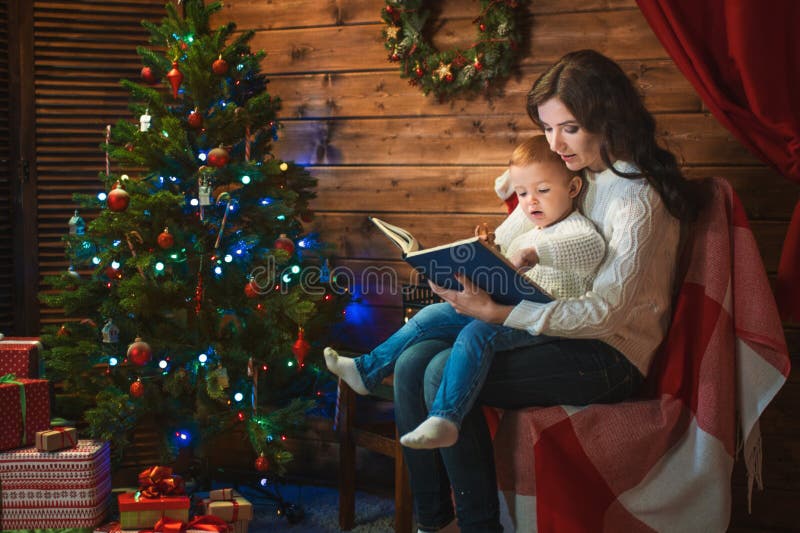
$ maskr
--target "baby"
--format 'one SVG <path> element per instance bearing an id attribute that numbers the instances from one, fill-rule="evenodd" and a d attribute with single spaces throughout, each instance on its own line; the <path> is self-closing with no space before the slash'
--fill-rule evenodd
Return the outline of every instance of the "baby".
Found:
<path id="1" fill-rule="evenodd" d="M 528 269 L 525 274 L 556 299 L 581 297 L 589 290 L 595 273 L 605 254 L 605 242 L 592 223 L 575 209 L 575 199 L 583 188 L 581 179 L 569 171 L 557 155 L 551 151 L 543 136 L 535 136 L 516 147 L 509 162 L 509 180 L 519 200 L 518 206 L 496 230 L 495 242 L 504 254 L 517 268 Z M 411 448 L 435 448 L 451 446 L 457 441 L 461 422 L 472 407 L 481 389 L 495 353 L 537 344 L 542 339 L 523 330 L 486 322 L 456 313 L 448 303 L 437 303 L 425 307 L 389 338 L 369 353 L 355 358 L 340 357 L 334 349 L 326 346 L 324 353 L 327 368 L 360 394 L 367 394 L 393 371 L 396 360 L 406 348 L 423 340 L 434 339 L 453 341 L 453 347 L 428 418 L 412 431 L 401 437 L 401 443 Z"/>

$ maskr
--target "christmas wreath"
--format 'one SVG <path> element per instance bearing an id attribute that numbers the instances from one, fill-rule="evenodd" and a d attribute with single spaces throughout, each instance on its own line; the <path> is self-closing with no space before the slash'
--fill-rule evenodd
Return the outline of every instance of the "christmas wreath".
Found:
<path id="1" fill-rule="evenodd" d="M 467 49 L 439 51 L 424 37 L 424 30 L 431 12 L 423 7 L 424 0 L 387 0 L 381 17 L 386 24 L 383 31 L 385 46 L 389 52 L 389 60 L 400 64 L 401 77 L 408 78 L 410 84 L 420 87 L 426 95 L 431 92 L 442 98 L 462 92 L 475 92 L 488 89 L 491 82 L 508 76 L 517 56 L 521 37 L 517 22 L 521 17 L 519 11 L 526 0 L 480 0 L 481 12 L 474 20 L 478 33 L 477 41 Z"/>

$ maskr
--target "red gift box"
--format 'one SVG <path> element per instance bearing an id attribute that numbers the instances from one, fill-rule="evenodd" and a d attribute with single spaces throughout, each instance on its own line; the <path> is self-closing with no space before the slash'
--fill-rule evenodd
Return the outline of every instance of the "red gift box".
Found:
<path id="1" fill-rule="evenodd" d="M 12 381 L 0 382 L 0 440 L 0 451 L 34 445 L 36 432 L 50 428 L 50 421 L 49 381 L 45 380 L 38 380 L 14 377 Z"/>
<path id="2" fill-rule="evenodd" d="M 176 496 L 163 496 L 155 498 L 136 497 L 138 493 L 128 492 L 118 494 L 118 506 L 120 514 L 120 525 L 124 529 L 151 528 L 160 519 L 166 517 L 188 522 L 190 501 L 186 495 Z"/>
<path id="3" fill-rule="evenodd" d="M 34 378 L 38 377 L 39 365 L 39 357 L 41 346 L 38 338 L 30 337 L 7 337 L 0 341 L 0 375 L 13 374 L 17 377 L 24 378 Z"/>

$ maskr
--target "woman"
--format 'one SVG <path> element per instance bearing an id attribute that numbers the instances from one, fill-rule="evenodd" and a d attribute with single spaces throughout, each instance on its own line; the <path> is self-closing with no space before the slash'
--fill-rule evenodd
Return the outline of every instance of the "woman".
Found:
<path id="1" fill-rule="evenodd" d="M 667 330 L 676 267 L 680 221 L 693 219 L 707 197 L 701 185 L 683 179 L 673 154 L 656 145 L 654 118 L 644 107 L 632 83 L 615 62 L 592 50 L 569 53 L 543 73 L 528 94 L 527 113 L 543 131 L 551 147 L 570 170 L 582 172 L 587 185 L 580 203 L 582 213 L 594 222 L 607 243 L 607 252 L 590 292 L 580 298 L 559 299 L 547 304 L 524 302 L 512 307 L 496 304 L 487 294 L 463 279 L 465 290 L 460 292 L 432 286 L 433 290 L 460 313 L 489 322 L 526 330 L 540 340 L 533 347 L 497 354 L 479 399 L 480 403 L 505 409 L 565 404 L 578 405 L 624 401 L 634 393 L 650 369 L 653 357 Z M 420 532 L 440 531 L 454 521 L 450 486 L 456 501 L 458 524 L 463 533 L 501 531 L 491 438 L 480 408 L 474 408 L 463 420 L 459 439 L 454 446 L 437 450 L 404 450 L 409 468 Z M 399 434 L 407 433 L 425 419 L 449 355 L 447 346 L 435 340 L 414 345 L 402 354 L 395 368 L 395 410 Z"/>

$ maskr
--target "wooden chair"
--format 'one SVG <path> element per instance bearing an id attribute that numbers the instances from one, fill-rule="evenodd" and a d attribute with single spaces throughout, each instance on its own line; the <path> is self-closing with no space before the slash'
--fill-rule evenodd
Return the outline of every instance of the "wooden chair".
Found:
<path id="1" fill-rule="evenodd" d="M 340 379 L 338 391 L 338 412 L 336 426 L 340 449 L 339 508 L 339 522 L 341 530 L 351 530 L 354 524 L 356 460 L 356 447 L 362 447 L 395 459 L 395 533 L 411 533 L 413 526 L 413 506 L 407 470 L 395 424 L 371 424 L 356 420 L 356 402 L 357 394 L 344 382 Z M 441 300 L 421 281 L 419 285 L 402 285 L 402 300 L 405 322 L 422 307 Z M 393 401 L 393 376 L 388 376 L 372 395 L 384 400 Z M 340 355 L 354 356 L 358 354 L 339 351 Z"/>
<path id="2" fill-rule="evenodd" d="M 413 514 L 411 493 L 407 471 L 402 450 L 394 423 L 371 423 L 358 420 L 356 413 L 357 394 L 343 381 L 339 380 L 338 401 L 337 432 L 340 450 L 339 503 L 339 525 L 342 530 L 353 529 L 355 513 L 356 447 L 362 447 L 394 459 L 395 525 L 395 533 L 411 533 L 413 525 Z M 391 375 L 373 392 L 374 396 L 389 401 L 393 400 Z"/>

